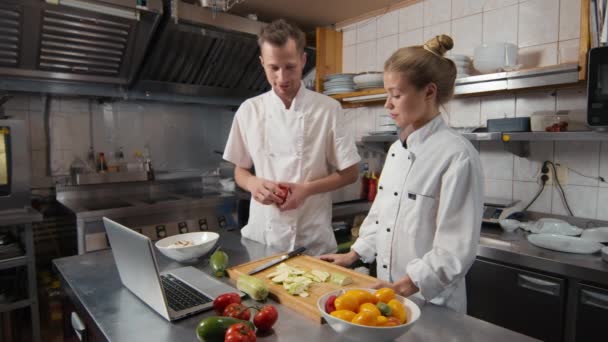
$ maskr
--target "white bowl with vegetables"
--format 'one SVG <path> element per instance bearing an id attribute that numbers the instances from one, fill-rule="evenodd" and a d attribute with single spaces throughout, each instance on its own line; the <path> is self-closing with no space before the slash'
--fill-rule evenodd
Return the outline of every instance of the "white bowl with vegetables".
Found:
<path id="1" fill-rule="evenodd" d="M 396 305 L 405 311 L 405 317 L 401 317 L 401 323 L 393 326 L 383 326 L 377 317 L 375 325 L 363 325 L 361 320 L 356 321 L 357 316 L 350 321 L 346 320 L 343 316 L 335 316 L 327 312 L 326 303 L 333 296 L 339 297 L 348 291 L 355 290 L 362 290 L 373 294 L 378 290 L 368 289 L 342 289 L 329 292 L 323 295 L 317 302 L 317 307 L 322 316 L 331 328 L 345 338 L 355 341 L 386 341 L 393 340 L 401 336 L 410 330 L 420 317 L 421 313 L 420 308 L 412 301 L 404 297 L 395 294 L 392 299 L 398 303 L 391 303 L 389 300 L 389 305 Z M 388 317 L 392 319 L 392 314 L 389 307 L 389 312 L 380 314 L 384 317 Z"/>
<path id="2" fill-rule="evenodd" d="M 160 252 L 167 257 L 178 262 L 191 262 L 201 257 L 212 250 L 219 238 L 219 234 L 212 232 L 192 232 L 167 237 L 156 242 L 155 245 Z"/>

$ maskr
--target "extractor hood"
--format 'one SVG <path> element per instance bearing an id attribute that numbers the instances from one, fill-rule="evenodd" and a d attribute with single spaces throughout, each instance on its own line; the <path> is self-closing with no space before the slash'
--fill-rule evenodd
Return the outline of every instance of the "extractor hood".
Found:
<path id="1" fill-rule="evenodd" d="M 142 61 L 149 44 L 162 16 L 162 0 L 148 0 L 145 7 L 137 6 L 137 0 L 1 0 L 0 5 L 0 77 L 4 80 L 13 78 L 38 82 L 88 82 L 97 84 L 130 85 Z"/>

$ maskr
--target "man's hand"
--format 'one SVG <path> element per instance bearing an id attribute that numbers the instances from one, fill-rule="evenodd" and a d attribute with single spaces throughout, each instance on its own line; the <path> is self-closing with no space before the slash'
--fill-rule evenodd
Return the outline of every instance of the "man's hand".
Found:
<path id="1" fill-rule="evenodd" d="M 322 260 L 327 261 L 343 267 L 348 267 L 355 263 L 359 259 L 359 255 L 354 251 L 351 250 L 349 253 L 339 254 L 326 254 L 319 257 Z"/>
<path id="2" fill-rule="evenodd" d="M 279 210 L 283 211 L 295 209 L 302 205 L 306 198 L 310 195 L 307 187 L 305 184 L 291 183 L 280 183 L 281 187 L 287 188 L 287 193 L 286 200 L 279 206 Z"/>
<path id="3" fill-rule="evenodd" d="M 409 276 L 405 276 L 405 277 L 393 283 L 388 282 L 379 280 L 374 284 L 369 287 L 375 289 L 386 288 L 391 288 L 398 294 L 402 296 L 407 297 L 418 292 L 419 288 L 412 282 Z"/>
<path id="4" fill-rule="evenodd" d="M 276 195 L 278 193 L 282 190 L 279 189 L 279 184 L 268 180 L 263 179 L 258 177 L 252 176 L 247 183 L 247 189 L 251 194 L 252 198 L 261 203 L 267 205 L 275 204 L 279 205 L 283 203 L 283 199 Z"/>

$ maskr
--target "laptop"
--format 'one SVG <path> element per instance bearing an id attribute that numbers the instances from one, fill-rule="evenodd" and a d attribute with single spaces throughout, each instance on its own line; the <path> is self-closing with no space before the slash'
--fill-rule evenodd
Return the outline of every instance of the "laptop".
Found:
<path id="1" fill-rule="evenodd" d="M 159 273 L 153 243 L 148 237 L 105 217 L 103 219 L 105 227 L 122 284 L 140 299 L 167 320 L 173 321 L 212 309 L 213 305 L 213 299 L 226 292 L 235 292 L 243 296 L 245 294 L 193 267 L 183 267 L 171 270 L 167 272 Z"/>

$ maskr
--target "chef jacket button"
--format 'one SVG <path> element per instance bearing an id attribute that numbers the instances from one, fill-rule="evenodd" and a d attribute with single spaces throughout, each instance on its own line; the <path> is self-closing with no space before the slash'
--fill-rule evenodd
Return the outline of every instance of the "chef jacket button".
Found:
<path id="1" fill-rule="evenodd" d="M 411 156 L 407 156 L 409 157 L 406 159 L 411 160 Z"/>
<path id="2" fill-rule="evenodd" d="M 374 253 L 374 256 L 377 257 L 378 253 Z"/>
<path id="3" fill-rule="evenodd" d="M 389 232 L 390 232 L 390 228 L 387 228 L 386 231 Z"/>
<path id="4" fill-rule="evenodd" d="M 387 265 L 385 265 L 381 266 L 385 269 L 387 269 Z"/>
<path id="5" fill-rule="evenodd" d="M 383 188 L 383 186 L 379 186 L 379 190 L 382 190 Z"/>
<path id="6" fill-rule="evenodd" d="M 380 222 L 378 221 L 374 222 L 377 224 Z"/>
<path id="7" fill-rule="evenodd" d="M 396 192 L 394 192 L 394 196 L 398 196 L 398 193 Z"/>
<path id="8" fill-rule="evenodd" d="M 396 155 L 393 153 L 390 155 L 393 157 Z"/>

